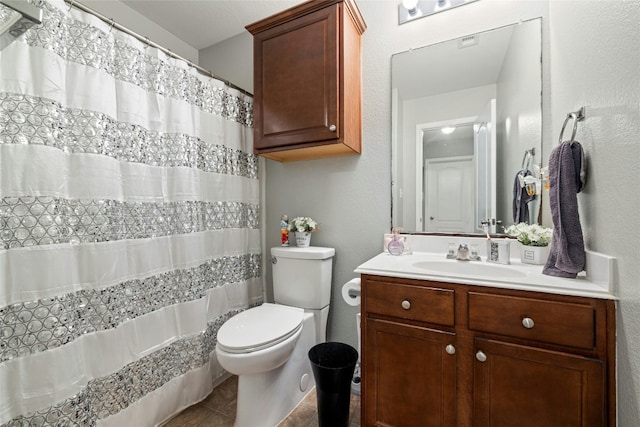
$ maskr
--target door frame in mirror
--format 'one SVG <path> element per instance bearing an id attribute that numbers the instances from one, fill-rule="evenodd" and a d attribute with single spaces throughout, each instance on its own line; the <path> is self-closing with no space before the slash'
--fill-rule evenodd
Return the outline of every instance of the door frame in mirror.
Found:
<path id="1" fill-rule="evenodd" d="M 415 139 L 416 171 L 424 171 L 424 156 L 423 133 L 425 131 L 437 129 L 447 126 L 457 126 L 473 124 L 475 121 L 475 117 L 464 117 L 462 118 L 417 124 L 415 130 Z M 415 202 L 415 213 L 416 217 L 415 226 L 415 231 L 425 232 L 425 227 L 423 209 L 425 196 L 424 193 L 424 173 L 420 172 L 423 176 L 422 179 L 416 179 Z"/>

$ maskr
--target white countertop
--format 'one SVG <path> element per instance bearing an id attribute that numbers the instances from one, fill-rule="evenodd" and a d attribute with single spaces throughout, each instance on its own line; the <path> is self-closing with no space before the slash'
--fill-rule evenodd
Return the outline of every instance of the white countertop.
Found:
<path id="1" fill-rule="evenodd" d="M 511 264 L 506 265 L 487 262 L 484 256 L 481 261 L 462 261 L 447 259 L 445 253 L 418 252 L 408 255 L 395 256 L 384 252 L 365 262 L 356 269 L 355 273 L 393 277 L 435 281 L 521 290 L 544 292 L 567 295 L 614 299 L 612 272 L 615 259 L 587 250 L 587 271 L 591 270 L 595 274 L 582 273 L 575 279 L 559 278 L 542 274 L 542 265 L 522 264 L 518 258 L 511 258 Z"/>

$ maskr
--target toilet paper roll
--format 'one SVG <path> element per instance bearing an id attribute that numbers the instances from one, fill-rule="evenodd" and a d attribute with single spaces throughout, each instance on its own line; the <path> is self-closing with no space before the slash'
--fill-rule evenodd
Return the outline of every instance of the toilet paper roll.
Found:
<path id="1" fill-rule="evenodd" d="M 361 278 L 354 278 L 348 282 L 343 285 L 342 290 L 342 296 L 344 300 L 348 305 L 352 306 L 356 306 L 360 305 L 361 299 L 360 295 L 361 289 Z"/>

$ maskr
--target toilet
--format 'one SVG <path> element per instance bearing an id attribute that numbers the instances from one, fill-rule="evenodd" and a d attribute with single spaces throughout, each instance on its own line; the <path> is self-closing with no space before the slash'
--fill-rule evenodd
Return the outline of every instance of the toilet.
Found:
<path id="1" fill-rule="evenodd" d="M 311 347 L 326 340 L 326 329 L 331 291 L 332 261 L 336 249 L 320 247 L 273 247 L 271 251 L 274 303 L 268 303 L 246 310 L 227 320 L 218 331 L 216 353 L 218 361 L 225 370 L 238 376 L 238 389 L 235 427 L 273 427 L 283 420 L 304 398 L 315 385 L 307 353 Z"/>

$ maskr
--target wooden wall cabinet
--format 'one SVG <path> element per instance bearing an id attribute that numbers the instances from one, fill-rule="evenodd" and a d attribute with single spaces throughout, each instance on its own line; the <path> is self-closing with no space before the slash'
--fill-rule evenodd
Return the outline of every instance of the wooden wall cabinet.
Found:
<path id="1" fill-rule="evenodd" d="M 278 161 L 290 161 L 361 153 L 361 44 L 360 37 L 366 26 L 353 0 L 312 0 L 245 27 L 254 37 L 254 153 Z"/>
<path id="2" fill-rule="evenodd" d="M 389 426 L 592 427 L 615 426 L 615 302 L 610 300 L 446 283 L 362 275 L 362 426 Z"/>

